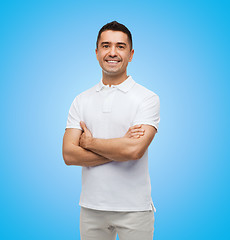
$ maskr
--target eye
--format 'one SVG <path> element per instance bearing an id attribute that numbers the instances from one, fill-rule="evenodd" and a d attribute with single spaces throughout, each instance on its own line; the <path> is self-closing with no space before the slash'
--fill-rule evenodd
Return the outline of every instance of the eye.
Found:
<path id="1" fill-rule="evenodd" d="M 124 46 L 121 45 L 117 47 L 120 49 L 124 49 Z"/>
<path id="2" fill-rule="evenodd" d="M 108 45 L 103 45 L 103 48 L 108 48 L 110 46 Z"/>

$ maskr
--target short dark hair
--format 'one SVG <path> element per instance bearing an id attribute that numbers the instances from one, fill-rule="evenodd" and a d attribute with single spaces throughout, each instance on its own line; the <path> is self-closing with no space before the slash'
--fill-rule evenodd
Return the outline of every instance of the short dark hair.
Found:
<path id="1" fill-rule="evenodd" d="M 131 33 L 128 28 L 124 25 L 120 23 L 117 22 L 117 21 L 113 21 L 109 23 L 108 23 L 101 28 L 99 32 L 97 37 L 96 48 L 98 48 L 98 43 L 102 32 L 106 31 L 107 30 L 118 31 L 125 32 L 123 33 L 127 34 L 129 43 L 130 45 L 130 50 L 132 50 L 132 37 Z"/>

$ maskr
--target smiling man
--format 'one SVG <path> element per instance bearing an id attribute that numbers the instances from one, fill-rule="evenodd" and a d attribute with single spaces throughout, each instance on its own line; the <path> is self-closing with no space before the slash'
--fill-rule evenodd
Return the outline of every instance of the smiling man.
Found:
<path id="1" fill-rule="evenodd" d="M 153 92 L 135 82 L 132 77 L 127 75 L 127 66 L 132 60 L 134 53 L 132 45 L 132 36 L 129 30 L 123 25 L 114 21 L 102 27 L 98 34 L 96 46 L 96 56 L 102 70 L 102 80 L 96 85 L 75 97 L 70 109 L 63 141 L 63 157 L 66 164 L 82 166 L 82 188 L 79 205 L 81 206 L 80 219 L 80 232 L 82 240 L 115 240 L 117 233 L 120 240 L 138 240 L 143 239 L 148 240 L 153 239 L 154 225 L 154 215 L 155 209 L 151 196 L 151 187 L 148 166 L 148 148 L 157 131 L 160 119 L 160 106 L 159 97 Z"/>

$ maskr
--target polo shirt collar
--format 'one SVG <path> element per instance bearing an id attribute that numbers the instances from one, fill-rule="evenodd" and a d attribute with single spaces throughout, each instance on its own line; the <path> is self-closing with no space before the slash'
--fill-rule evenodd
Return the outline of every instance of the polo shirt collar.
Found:
<path id="1" fill-rule="evenodd" d="M 113 87 L 117 88 L 122 91 L 124 92 L 128 92 L 133 86 L 135 83 L 135 81 L 131 78 L 133 77 L 129 76 L 128 77 L 125 81 L 120 84 L 116 85 L 111 85 L 111 89 Z M 98 84 L 96 88 L 96 91 L 100 91 L 104 88 L 108 87 L 108 85 L 105 85 L 102 80 L 101 78 L 101 80 Z"/>

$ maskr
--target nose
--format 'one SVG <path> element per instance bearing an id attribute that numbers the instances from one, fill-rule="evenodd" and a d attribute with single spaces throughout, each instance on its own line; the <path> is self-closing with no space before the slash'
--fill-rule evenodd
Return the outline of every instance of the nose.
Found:
<path id="1" fill-rule="evenodd" d="M 115 45 L 114 47 L 113 45 L 110 49 L 110 51 L 109 55 L 112 57 L 113 57 L 117 56 L 116 49 Z"/>

